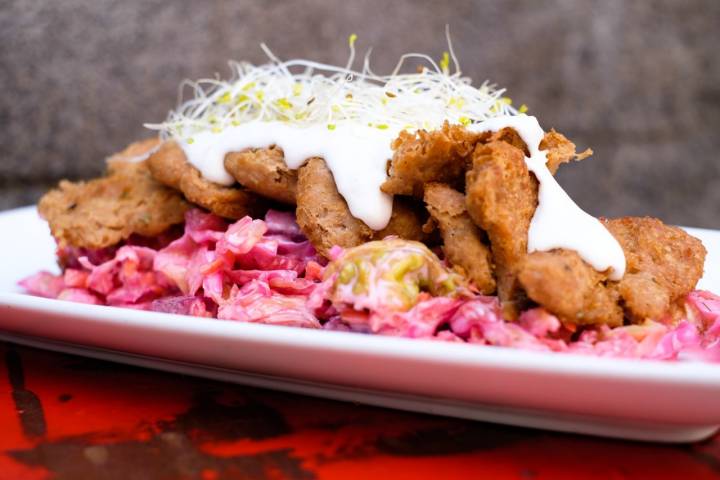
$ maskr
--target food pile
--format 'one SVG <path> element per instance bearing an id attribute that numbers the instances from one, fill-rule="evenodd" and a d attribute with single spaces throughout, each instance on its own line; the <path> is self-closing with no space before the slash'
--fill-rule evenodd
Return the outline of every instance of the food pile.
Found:
<path id="1" fill-rule="evenodd" d="M 292 61 L 257 67 L 239 64 L 235 81 L 214 84 L 207 92 L 195 84 L 195 96 L 159 126 L 162 137 L 139 142 L 109 158 L 107 175 L 84 182 L 64 182 L 41 198 L 38 208 L 57 242 L 60 276 L 43 271 L 21 282 L 28 293 L 57 299 L 229 320 L 607 356 L 720 361 L 720 297 L 694 289 L 703 272 L 705 249 L 697 238 L 653 218 L 593 219 L 624 254 L 624 271 L 598 268 L 583 249 L 559 245 L 541 250 L 528 245 L 540 206 L 548 211 L 551 176 L 564 164 L 590 156 L 554 129 L 541 135 L 533 146 L 522 123 L 534 118 L 510 107 L 500 91 L 486 84 L 475 90 L 459 72 L 450 75 L 447 56 L 435 69 L 377 78 L 366 69 L 349 79 L 338 66 L 330 77 L 307 70 L 291 75 Z M 388 150 L 387 165 L 381 169 L 378 198 L 392 208 L 381 228 L 371 228 L 358 214 L 351 184 L 337 179 L 346 173 L 336 156 L 344 138 L 355 139 L 354 123 L 380 133 L 362 136 Z M 202 164 L 199 147 L 216 148 L 232 133 L 249 126 L 281 130 L 290 134 L 246 148 L 219 150 L 220 165 Z M 283 149 L 297 151 L 298 144 L 326 138 L 333 143 L 325 158 L 314 154 L 292 169 Z M 391 105 L 395 99 L 407 107 L 413 94 L 430 114 Z M 540 152 L 550 179 L 543 180 L 531 162 Z M 211 167 L 230 178 L 229 182 L 213 177 Z M 328 105 L 325 117 L 314 102 Z M 560 189 L 562 201 L 572 202 Z"/>

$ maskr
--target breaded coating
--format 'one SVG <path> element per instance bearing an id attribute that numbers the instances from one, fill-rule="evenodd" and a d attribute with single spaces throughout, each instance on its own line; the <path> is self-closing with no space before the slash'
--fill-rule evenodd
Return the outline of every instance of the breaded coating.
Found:
<path id="1" fill-rule="evenodd" d="M 489 137 L 490 133 L 473 133 L 461 125 L 451 125 L 446 121 L 441 129 L 431 131 L 421 130 L 414 133 L 402 131 L 392 144 L 394 152 L 389 171 L 389 177 L 381 187 L 384 192 L 389 194 L 412 195 L 419 199 L 423 199 L 423 188 L 425 183 L 430 182 L 446 183 L 457 189 L 463 189 L 464 175 L 470 164 L 470 156 L 476 143 Z"/>
<path id="2" fill-rule="evenodd" d="M 525 156 L 529 156 L 529 150 L 523 139 L 515 129 L 511 127 L 505 127 L 492 134 L 485 143 L 500 141 L 509 144 L 523 152 Z"/>
<path id="3" fill-rule="evenodd" d="M 154 152 L 159 146 L 161 142 L 158 137 L 154 137 L 132 143 L 122 151 L 114 154 L 106 159 L 107 166 L 110 173 L 114 171 L 115 165 L 120 164 L 120 169 L 126 162 L 135 162 L 147 160 L 150 154 Z"/>
<path id="4" fill-rule="evenodd" d="M 422 228 L 427 218 L 427 212 L 410 198 L 394 197 L 393 202 L 393 211 L 387 226 L 379 231 L 373 231 L 362 221 L 352 216 L 345 200 L 337 190 L 332 173 L 321 158 L 312 158 L 298 170 L 298 190 L 296 215 L 298 224 L 320 254 L 327 256 L 331 246 L 338 245 L 346 248 L 359 245 L 373 239 L 381 239 L 391 235 L 409 240 L 422 241 L 429 237 Z"/>
<path id="5" fill-rule="evenodd" d="M 370 240 L 374 232 L 360 220 L 352 216 L 345 200 L 337 190 L 332 173 L 321 158 L 312 158 L 298 170 L 296 219 L 299 226 L 320 254 L 327 257 L 330 249 L 336 245 L 347 248 L 356 246 Z"/>
<path id="6" fill-rule="evenodd" d="M 262 213 L 265 204 L 260 198 L 243 188 L 231 187 L 225 187 L 207 180 L 203 178 L 199 170 L 188 162 L 182 149 L 174 141 L 167 141 L 161 145 L 159 149 L 148 158 L 148 164 L 154 178 L 160 182 L 183 193 L 186 199 L 191 202 L 205 208 L 215 214 L 230 219 L 238 219 L 247 215 L 256 216 Z"/>
<path id="7" fill-rule="evenodd" d="M 427 212 L 418 202 L 411 198 L 407 197 L 395 196 L 393 199 L 392 214 L 387 226 L 382 230 L 374 232 L 373 239 L 382 239 L 388 236 L 396 236 L 406 240 L 425 241 L 429 238 L 429 235 L 423 231 L 423 226 L 428 218 Z"/>
<path id="8" fill-rule="evenodd" d="M 389 169 L 389 178 L 381 187 L 384 192 L 391 194 L 412 195 L 418 198 L 422 198 L 424 184 L 431 182 L 444 183 L 457 190 L 463 191 L 466 171 L 471 167 L 471 155 L 477 143 L 487 143 L 501 141 L 509 144 L 529 155 L 527 147 L 518 133 L 510 126 L 495 132 L 473 132 L 461 125 L 451 125 L 446 121 L 441 129 L 430 131 L 420 130 L 415 133 L 401 132 L 392 145 L 394 152 Z M 540 150 L 547 150 L 548 168 L 554 174 L 562 163 L 586 158 L 592 154 L 591 149 L 576 155 L 575 145 L 560 133 L 552 130 L 544 135 L 540 146 Z"/>
<path id="9" fill-rule="evenodd" d="M 167 141 L 161 145 L 159 149 L 152 155 L 148 159 L 148 165 L 154 178 L 165 185 L 180 191 L 180 185 L 183 174 L 188 168 L 187 161 L 184 153 L 180 147 L 173 141 Z"/>
<path id="10" fill-rule="evenodd" d="M 446 185 L 438 183 L 429 183 L 425 185 L 424 197 L 428 210 L 440 229 L 443 241 L 443 252 L 448 260 L 459 273 L 469 278 L 482 293 L 488 295 L 494 293 L 496 289 L 496 283 L 493 275 L 492 260 L 490 249 L 484 241 L 484 234 L 474 223 L 467 212 L 465 198 L 463 194 Z"/>
<path id="11" fill-rule="evenodd" d="M 224 187 L 204 179 L 199 171 L 193 167 L 184 174 L 181 180 L 180 189 L 189 201 L 205 208 L 216 215 L 234 220 L 248 216 L 255 217 L 261 216 L 265 209 L 263 201 L 247 190 L 236 187 Z"/>
<path id="12" fill-rule="evenodd" d="M 638 322 L 647 319 L 659 319 L 670 310 L 672 305 L 693 290 L 702 276 L 706 250 L 700 241 L 679 228 L 666 225 L 656 218 L 624 217 L 610 220 L 603 220 L 604 224 L 622 246 L 626 259 L 626 273 L 618 285 L 618 290 L 623 300 L 627 315 L 634 321 Z"/>
<path id="13" fill-rule="evenodd" d="M 559 317 L 562 321 L 578 325 L 603 324 L 618 326 L 623 324 L 623 312 L 618 303 L 619 295 L 616 289 L 606 287 L 606 276 L 595 270 L 580 257 L 577 252 L 561 249 L 545 252 L 534 252 L 527 255 L 519 270 L 518 280 L 528 297 Z"/>
<path id="14" fill-rule="evenodd" d="M 549 132 L 545 133 L 543 138 L 540 143 L 539 149 L 547 151 L 547 161 L 546 165 L 553 175 L 556 173 L 560 165 L 574 160 L 578 161 L 586 158 L 592 155 L 592 150 L 588 149 L 577 155 L 575 144 L 569 140 L 563 135 L 553 129 Z M 514 128 L 510 127 L 506 127 L 493 134 L 489 139 L 488 143 L 494 141 L 502 141 L 510 144 L 523 151 L 529 157 L 529 151 L 526 144 Z"/>
<path id="15" fill-rule="evenodd" d="M 658 219 L 626 217 L 602 221 L 622 246 L 626 259 L 626 273 L 619 282 L 608 281 L 605 274 L 596 271 L 581 259 L 576 252 L 557 250 L 549 252 L 535 252 L 527 256 L 520 269 L 518 278 L 528 297 L 567 322 L 578 324 L 607 324 L 611 326 L 622 325 L 623 314 L 636 324 L 650 318 L 657 320 L 674 310 L 678 301 L 684 298 L 695 286 L 702 275 L 706 251 L 701 242 L 678 228 L 665 225 Z"/>
<path id="16" fill-rule="evenodd" d="M 579 161 L 591 156 L 593 152 L 589 148 L 577 155 L 575 144 L 568 139 L 563 135 L 553 129 L 545 133 L 539 145 L 539 149 L 547 151 L 547 161 L 546 165 L 553 175 L 556 173 L 560 165 L 574 160 Z M 529 157 L 529 151 L 524 141 L 513 127 L 506 127 L 493 134 L 486 143 L 494 141 L 502 141 L 508 143 L 523 151 Z"/>
<path id="17" fill-rule="evenodd" d="M 243 186 L 253 192 L 263 196 L 286 204 L 295 205 L 296 201 L 297 179 L 297 172 L 288 168 L 285 164 L 283 150 L 274 146 L 269 148 L 257 149 L 251 149 L 240 152 L 234 152 L 226 155 L 224 161 L 225 169 Z"/>
<path id="18" fill-rule="evenodd" d="M 527 169 L 523 151 L 503 141 L 495 141 L 484 145 L 479 143 L 473 154 L 473 168 L 467 173 L 466 190 L 466 202 L 469 215 L 475 223 L 486 232 L 489 238 L 494 261 L 499 296 L 505 315 L 509 318 L 514 318 L 522 305 L 516 277 L 518 268 L 527 254 L 528 232 L 530 223 L 537 204 L 537 182 Z"/>
<path id="19" fill-rule="evenodd" d="M 553 175 L 555 174 L 561 164 L 569 162 L 573 160 L 578 161 L 582 160 L 592 155 L 592 150 L 588 149 L 578 154 L 576 152 L 576 147 L 574 143 L 569 140 L 563 135 L 557 132 L 553 129 L 545 134 L 539 146 L 540 150 L 547 150 L 547 161 L 546 165 Z"/>
<path id="20" fill-rule="evenodd" d="M 48 221 L 52 233 L 60 247 L 69 246 L 97 249 L 114 245 L 134 234 L 150 237 L 158 235 L 173 225 L 184 222 L 184 213 L 191 207 L 178 192 L 159 183 L 152 177 L 146 162 L 126 162 L 114 161 L 108 176 L 84 182 L 61 181 L 57 189 L 52 190 L 43 196 L 38 205 L 39 214 Z"/>

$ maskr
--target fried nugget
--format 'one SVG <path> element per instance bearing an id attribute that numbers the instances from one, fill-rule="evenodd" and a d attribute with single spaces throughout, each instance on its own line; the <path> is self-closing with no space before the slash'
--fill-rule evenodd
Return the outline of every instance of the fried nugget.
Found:
<path id="1" fill-rule="evenodd" d="M 665 225 L 655 218 L 624 218 L 602 221 L 620 243 L 626 258 L 626 273 L 619 282 L 608 281 L 605 274 L 596 271 L 574 252 L 559 250 L 530 253 L 523 263 L 518 278 L 528 297 L 566 321 L 578 324 L 594 324 L 605 323 L 611 326 L 622 325 L 623 314 L 635 323 L 650 319 L 659 319 L 673 311 L 673 307 L 693 289 L 702 275 L 706 251 L 701 242 L 678 228 Z"/>
<path id="2" fill-rule="evenodd" d="M 287 204 L 295 205 L 296 201 L 297 181 L 297 172 L 288 168 L 284 161 L 284 155 L 282 149 L 274 146 L 269 148 L 257 149 L 251 149 L 240 152 L 234 152 L 226 155 L 224 161 L 225 169 L 237 180 L 239 184 L 260 195 Z"/>
<path id="3" fill-rule="evenodd" d="M 618 303 L 620 296 L 615 288 L 606 286 L 607 278 L 605 274 L 596 271 L 579 256 L 577 252 L 561 249 L 544 252 L 534 252 L 527 255 L 519 269 L 518 280 L 528 297 L 559 317 L 562 321 L 578 325 L 603 324 L 618 326 L 623 324 L 623 312 Z"/>
<path id="4" fill-rule="evenodd" d="M 495 132 L 473 132 L 461 125 L 451 125 L 446 121 L 441 129 L 430 131 L 420 130 L 414 133 L 402 131 L 392 145 L 394 151 L 389 170 L 389 178 L 381 187 L 384 192 L 391 194 L 412 195 L 418 198 L 422 198 L 424 184 L 430 182 L 444 183 L 457 190 L 463 191 L 465 173 L 471 166 L 471 155 L 477 143 L 486 143 L 501 141 L 509 144 L 529 155 L 529 151 L 523 140 L 515 129 L 507 127 Z M 562 163 L 586 158 L 592 154 L 591 149 L 576 155 L 576 146 L 560 133 L 552 130 L 544 135 L 540 145 L 540 150 L 547 150 L 548 168 L 554 174 Z"/>
<path id="5" fill-rule="evenodd" d="M 443 243 L 443 251 L 446 257 L 457 271 L 470 279 L 483 294 L 491 294 L 495 292 L 496 284 L 493 274 L 492 259 L 489 248 L 484 241 L 484 234 L 473 222 L 467 212 L 464 195 L 448 186 L 440 183 L 430 183 L 425 185 L 424 199 L 431 216 L 437 224 L 441 232 Z"/>
<path id="6" fill-rule="evenodd" d="M 628 317 L 637 322 L 647 319 L 659 319 L 670 310 L 672 305 L 693 290 L 702 276 L 706 250 L 700 241 L 679 228 L 666 225 L 656 218 L 625 217 L 611 220 L 603 219 L 605 225 L 622 246 L 626 259 L 626 272 L 617 287 L 622 298 Z"/>
<path id="7" fill-rule="evenodd" d="M 159 183 L 152 177 L 146 162 L 121 162 L 116 158 L 108 176 L 84 182 L 61 181 L 58 188 L 50 191 L 42 197 L 38 205 L 39 214 L 48 221 L 52 233 L 60 247 L 69 246 L 97 249 L 114 245 L 134 234 L 150 237 L 158 235 L 173 225 L 184 222 L 184 212 L 191 207 L 178 192 Z"/>
<path id="8" fill-rule="evenodd" d="M 574 143 L 553 129 L 545 134 L 539 145 L 539 149 L 546 151 L 547 161 L 546 165 L 553 175 L 556 173 L 560 165 L 569 162 L 573 160 L 578 161 L 582 160 L 592 155 L 592 150 L 588 149 L 578 154 Z M 487 143 L 494 141 L 503 141 L 523 151 L 527 157 L 530 154 L 527 146 L 522 138 L 514 128 L 510 127 L 506 127 L 493 134 L 487 141 Z"/>
<path id="9" fill-rule="evenodd" d="M 517 131 L 512 127 L 505 127 L 491 134 L 484 143 L 488 143 L 500 141 L 508 144 L 522 151 L 525 156 L 530 156 L 529 150 L 525 142 Z"/>
<path id="10" fill-rule="evenodd" d="M 299 226 L 320 254 L 327 257 L 330 248 L 336 245 L 347 248 L 359 245 L 371 239 L 374 232 L 360 220 L 352 215 L 345 200 L 337 190 L 332 173 L 326 165 L 323 159 L 315 157 L 310 159 L 298 170 L 296 218 Z"/>
<path id="11" fill-rule="evenodd" d="M 540 150 L 547 150 L 547 161 L 546 165 L 553 175 L 555 174 L 561 164 L 567 163 L 574 160 L 579 161 L 584 159 L 592 155 L 592 149 L 587 149 L 580 153 L 576 153 L 576 147 L 574 143 L 569 140 L 563 135 L 557 132 L 553 129 L 545 134 L 539 146 Z"/>
<path id="12" fill-rule="evenodd" d="M 199 170 L 188 162 L 182 149 L 174 141 L 167 141 L 162 144 L 159 149 L 148 158 L 148 164 L 154 178 L 163 184 L 182 192 L 187 200 L 204 208 L 219 216 L 231 219 L 238 219 L 247 215 L 254 216 L 260 215 L 265 207 L 264 203 L 260 198 L 243 188 L 227 187 L 211 182 L 203 178 Z"/>
<path id="13" fill-rule="evenodd" d="M 574 143 L 569 140 L 563 135 L 553 129 L 549 132 L 545 133 L 539 145 L 539 149 L 546 151 L 547 161 L 546 165 L 553 175 L 556 173 L 560 165 L 574 160 L 579 161 L 584 159 L 592 155 L 592 150 L 588 149 L 578 154 Z M 506 127 L 493 134 L 488 140 L 488 143 L 494 141 L 502 141 L 511 145 L 523 151 L 529 157 L 529 151 L 527 146 L 522 138 L 514 128 L 510 127 Z"/>
<path id="14" fill-rule="evenodd" d="M 424 184 L 428 182 L 446 183 L 457 189 L 463 189 L 464 175 L 470 164 L 470 156 L 477 142 L 490 137 L 490 133 L 474 133 L 460 125 L 451 125 L 446 121 L 441 129 L 431 131 L 419 130 L 413 134 L 403 130 L 391 145 L 394 151 L 389 170 L 389 177 L 380 188 L 387 194 L 412 195 L 422 200 Z"/>
<path id="15" fill-rule="evenodd" d="M 374 232 L 373 239 L 382 239 L 388 236 L 396 236 L 406 240 L 423 241 L 428 240 L 430 236 L 423 230 L 423 226 L 426 222 L 428 218 L 427 211 L 418 202 L 411 198 L 407 197 L 396 196 L 393 198 L 392 213 L 387 226 L 382 230 Z"/>
<path id="16" fill-rule="evenodd" d="M 537 182 L 527 169 L 523 151 L 503 141 L 495 141 L 487 144 L 479 144 L 473 154 L 473 168 L 467 173 L 466 188 L 466 202 L 469 215 L 475 223 L 486 232 L 489 238 L 495 265 L 498 293 L 505 313 L 510 319 L 515 317 L 523 303 L 517 281 L 517 270 L 527 254 L 528 232 L 530 223 L 537 204 Z"/>
<path id="17" fill-rule="evenodd" d="M 374 231 L 363 222 L 352 215 L 345 200 L 338 191 L 331 172 L 321 158 L 312 158 L 299 169 L 298 176 L 297 204 L 296 215 L 298 223 L 320 254 L 326 256 L 332 246 L 337 245 L 347 248 L 359 245 L 369 240 L 395 236 L 409 240 L 424 241 L 428 236 L 423 230 L 423 225 L 427 219 L 427 213 L 410 198 L 394 197 L 392 214 L 387 226 L 379 231 Z"/>
<path id="18" fill-rule="evenodd" d="M 138 162 L 146 160 L 159 146 L 161 142 L 159 138 L 155 137 L 135 142 L 131 144 L 122 151 L 114 154 L 106 159 L 109 174 L 112 173 L 117 164 L 121 169 L 126 162 Z"/>

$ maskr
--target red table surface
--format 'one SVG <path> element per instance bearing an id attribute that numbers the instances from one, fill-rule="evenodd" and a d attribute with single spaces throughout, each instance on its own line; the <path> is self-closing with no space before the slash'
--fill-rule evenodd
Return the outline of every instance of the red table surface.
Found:
<path id="1" fill-rule="evenodd" d="M 269 391 L 160 372 L 0 343 L 0 479 L 91 479 L 196 478 L 204 480 L 226 478 L 259 479 L 474 479 L 699 479 L 720 478 L 720 436 L 700 444 L 672 446 L 601 439 L 409 413 Z"/>

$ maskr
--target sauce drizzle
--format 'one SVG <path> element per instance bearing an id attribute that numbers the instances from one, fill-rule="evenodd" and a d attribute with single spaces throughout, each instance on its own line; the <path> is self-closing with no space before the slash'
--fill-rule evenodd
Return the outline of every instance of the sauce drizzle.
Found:
<path id="1" fill-rule="evenodd" d="M 610 269 L 609 276 L 611 280 L 620 280 L 624 275 L 626 263 L 624 252 L 618 242 L 599 220 L 582 210 L 561 187 L 547 167 L 547 155 L 539 147 L 545 133 L 534 116 L 518 115 L 497 117 L 471 126 L 472 130 L 480 132 L 487 131 L 495 132 L 507 127 L 515 129 L 527 146 L 530 156 L 525 159 L 529 171 L 535 175 L 539 183 L 538 204 L 530 225 L 528 236 L 528 253 L 562 248 L 575 251 L 598 272 Z"/>
<path id="2" fill-rule="evenodd" d="M 179 140 L 189 162 L 197 168 L 207 180 L 229 186 L 235 181 L 224 168 L 224 158 L 226 154 L 252 148 L 263 148 L 275 145 L 283 149 L 286 166 L 292 169 L 300 168 L 310 157 L 322 157 L 333 175 L 339 192 L 346 201 L 352 214 L 376 231 L 386 227 L 392 212 L 392 197 L 382 192 L 379 187 L 387 179 L 386 164 L 392 156 L 391 143 L 398 133 L 395 129 L 384 130 L 356 125 L 341 124 L 331 130 L 325 124 L 300 127 L 277 121 L 266 122 L 253 121 L 216 132 L 205 131 L 196 135 L 192 143 Z M 522 114 L 496 117 L 467 127 L 474 131 L 497 131 L 508 126 L 514 128 L 527 145 L 530 155 L 525 159 L 529 171 L 533 173 L 539 182 L 538 205 L 531 222 L 528 234 L 528 253 L 562 248 L 575 251 L 597 271 L 609 270 L 609 278 L 616 281 L 623 277 L 626 263 L 624 253 L 618 242 L 598 219 L 583 211 L 567 194 L 557 182 L 546 165 L 547 159 L 546 152 L 538 148 L 545 134 L 535 117 Z"/>
<path id="3" fill-rule="evenodd" d="M 388 160 L 392 157 L 391 142 L 397 135 L 396 131 L 353 125 L 339 125 L 330 131 L 325 124 L 305 127 L 292 126 L 282 122 L 265 122 L 255 121 L 227 128 L 217 133 L 206 131 L 195 135 L 192 143 L 178 140 L 189 162 L 199 169 L 205 179 L 224 185 L 230 185 L 236 181 L 224 168 L 224 158 L 226 154 L 252 148 L 264 148 L 276 145 L 283 150 L 286 165 L 291 169 L 299 169 L 310 157 L 322 157 L 333 175 L 338 191 L 346 201 L 353 216 L 361 220 L 373 230 L 381 230 L 388 224 L 392 211 L 392 197 L 382 192 L 379 187 L 387 178 L 386 168 Z"/>

